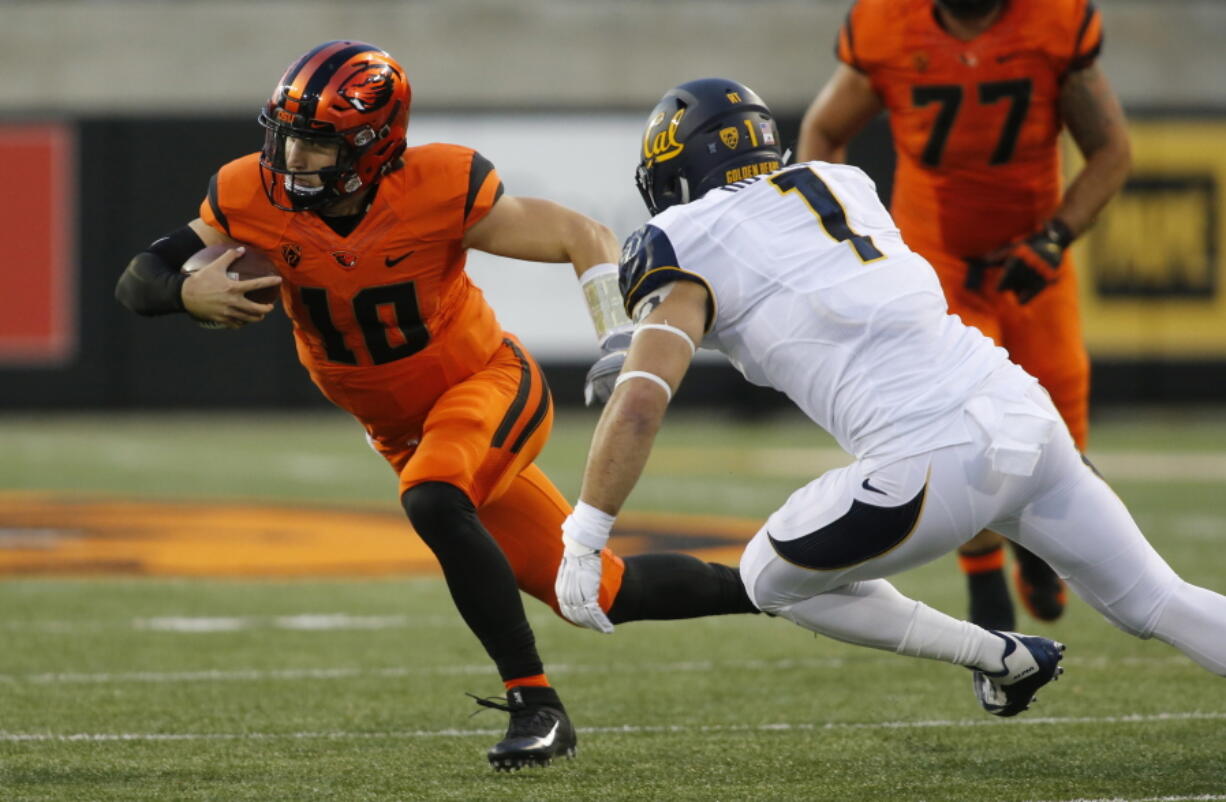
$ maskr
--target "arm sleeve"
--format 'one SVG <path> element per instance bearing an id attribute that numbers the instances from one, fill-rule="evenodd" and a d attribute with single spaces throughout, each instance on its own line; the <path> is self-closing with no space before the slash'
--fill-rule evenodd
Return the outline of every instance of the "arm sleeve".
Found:
<path id="1" fill-rule="evenodd" d="M 161 315 L 184 311 L 181 295 L 182 285 L 186 278 L 180 271 L 183 264 L 192 254 L 204 247 L 204 243 L 191 227 L 185 226 L 154 242 L 131 260 L 117 282 L 115 296 L 119 302 L 132 311 L 145 316 Z"/>

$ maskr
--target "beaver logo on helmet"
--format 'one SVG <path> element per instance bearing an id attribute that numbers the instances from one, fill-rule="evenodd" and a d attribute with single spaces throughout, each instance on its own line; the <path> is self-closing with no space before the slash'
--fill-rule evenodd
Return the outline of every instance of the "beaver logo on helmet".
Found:
<path id="1" fill-rule="evenodd" d="M 337 93 L 360 112 L 374 112 L 386 106 L 393 96 L 395 76 L 383 65 L 372 65 L 357 71 L 343 82 Z"/>
<path id="2" fill-rule="evenodd" d="M 290 211 L 317 210 L 369 189 L 398 165 L 405 146 L 412 89 L 400 65 L 386 52 L 371 44 L 346 40 L 325 42 L 297 58 L 282 75 L 258 119 L 267 132 L 260 161 L 261 181 L 269 201 L 278 208 Z M 301 140 L 336 148 L 335 163 L 309 171 L 288 162 L 290 141 Z"/>

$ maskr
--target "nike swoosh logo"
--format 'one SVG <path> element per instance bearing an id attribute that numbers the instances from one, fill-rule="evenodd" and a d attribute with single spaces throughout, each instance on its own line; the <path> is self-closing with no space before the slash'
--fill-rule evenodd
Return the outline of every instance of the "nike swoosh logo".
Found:
<path id="1" fill-rule="evenodd" d="M 385 265 L 389 268 L 393 267 L 405 259 L 411 256 L 415 253 L 415 249 L 414 249 L 394 259 L 390 257 L 385 257 Z"/>
<path id="2" fill-rule="evenodd" d="M 880 494 L 884 495 L 888 495 L 888 494 L 875 487 L 871 486 L 869 478 L 865 478 L 861 485 L 863 489 Z"/>
<path id="3" fill-rule="evenodd" d="M 535 743 L 524 747 L 525 749 L 538 748 L 546 748 L 552 746 L 555 740 L 558 729 L 560 725 L 560 721 L 555 721 L 555 723 L 547 735 L 536 739 Z"/>

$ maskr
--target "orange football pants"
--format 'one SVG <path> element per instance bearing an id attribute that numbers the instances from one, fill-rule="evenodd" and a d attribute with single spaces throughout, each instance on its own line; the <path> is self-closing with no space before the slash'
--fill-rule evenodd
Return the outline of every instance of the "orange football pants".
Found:
<path id="1" fill-rule="evenodd" d="M 1070 431 L 1079 450 L 1087 447 L 1090 374 L 1089 358 L 1082 337 L 1078 306 L 1076 273 L 1070 254 L 1065 252 L 1060 281 L 1048 286 L 1026 305 L 1019 304 L 1014 294 L 995 290 L 1001 275 L 1000 269 L 988 270 L 979 292 L 965 288 L 967 268 L 963 258 L 941 253 L 928 252 L 923 254 L 936 269 L 946 296 L 951 313 L 958 315 L 966 325 L 975 326 L 1008 352 L 1011 359 L 1036 378 L 1048 392 Z"/>
<path id="2" fill-rule="evenodd" d="M 401 496 L 408 488 L 427 482 L 445 482 L 467 493 L 482 522 L 511 562 L 519 588 L 558 611 L 554 581 L 562 556 L 561 526 L 571 507 L 545 474 L 533 464 L 548 439 L 553 419 L 553 406 L 546 380 L 538 364 L 514 337 L 508 335 L 484 368 L 445 390 L 425 415 L 418 438 L 406 437 L 404 428 L 385 433 L 367 427 L 373 444 L 399 474 Z M 604 565 L 599 603 L 607 611 L 620 589 L 625 563 L 606 548 L 602 553 Z"/>

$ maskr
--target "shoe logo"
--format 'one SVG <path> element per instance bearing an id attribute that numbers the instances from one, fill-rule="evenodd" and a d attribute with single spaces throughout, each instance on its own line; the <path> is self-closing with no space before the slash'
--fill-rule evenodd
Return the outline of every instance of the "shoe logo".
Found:
<path id="1" fill-rule="evenodd" d="M 543 737 L 537 738 L 535 744 L 524 748 L 528 749 L 535 748 L 547 748 L 553 746 L 560 725 L 560 721 L 555 721 L 553 726 L 547 735 Z"/>
<path id="2" fill-rule="evenodd" d="M 869 478 L 865 478 L 861 485 L 863 489 L 883 495 L 889 495 L 881 490 L 877 488 L 872 486 Z"/>
<path id="3" fill-rule="evenodd" d="M 415 253 L 415 248 L 396 258 L 385 257 L 385 266 L 389 268 L 393 267 L 402 261 Z"/>

